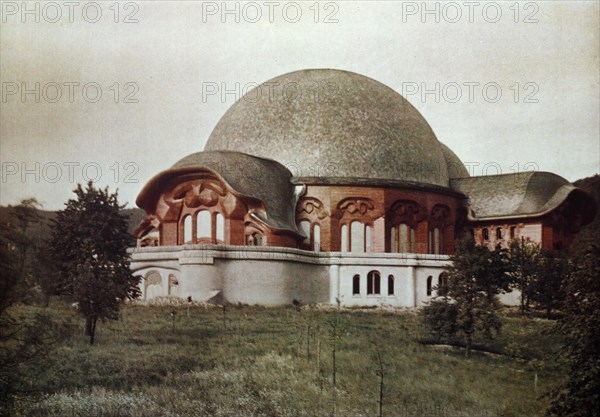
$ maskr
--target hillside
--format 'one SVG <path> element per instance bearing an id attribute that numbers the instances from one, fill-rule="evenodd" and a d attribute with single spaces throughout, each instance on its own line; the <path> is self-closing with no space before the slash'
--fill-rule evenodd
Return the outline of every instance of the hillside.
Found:
<path id="1" fill-rule="evenodd" d="M 161 417 L 170 416 L 193 417 L 324 416 L 331 415 L 334 365 L 337 383 L 335 401 L 338 417 L 375 416 L 381 400 L 385 416 L 463 416 L 540 417 L 549 402 L 542 394 L 555 386 L 565 372 L 556 361 L 546 359 L 561 341 L 550 332 L 552 321 L 533 320 L 506 312 L 502 317 L 504 331 L 494 339 L 476 338 L 477 349 L 471 360 L 465 360 L 463 348 L 435 343 L 416 315 L 397 309 L 343 309 L 338 313 L 334 308 L 304 307 L 299 311 L 292 306 L 273 308 L 234 306 L 225 310 L 215 306 L 189 304 L 165 305 L 128 304 L 122 309 L 120 320 L 103 322 L 99 325 L 96 345 L 90 347 L 83 331 L 84 322 L 71 307 L 56 302 L 47 311 L 56 323 L 66 322 L 54 355 L 45 363 L 44 371 L 32 375 L 36 388 L 46 395 L 39 402 L 23 398 L 14 417 L 46 416 L 95 417 Z M 37 313 L 34 307 L 20 307 L 18 313 L 22 315 Z M 380 380 L 379 364 L 385 368 L 384 380 Z"/>
<path id="2" fill-rule="evenodd" d="M 31 237 L 38 237 L 49 236 L 51 222 L 56 218 L 56 211 L 41 210 L 37 210 L 41 220 L 39 224 L 32 225 L 30 229 L 26 233 Z M 144 210 L 137 208 L 129 208 L 121 210 L 121 213 L 129 217 L 128 231 L 133 235 L 133 232 L 145 215 Z M 9 222 L 11 215 L 11 206 L 0 206 L 0 221 Z"/>
<path id="3" fill-rule="evenodd" d="M 583 228 L 577 235 L 573 249 L 577 250 L 587 243 L 600 241 L 600 210 L 599 210 L 593 222 Z M 600 175 L 595 175 L 593 176 L 575 181 L 574 184 L 590 193 L 597 201 L 600 208 Z"/>

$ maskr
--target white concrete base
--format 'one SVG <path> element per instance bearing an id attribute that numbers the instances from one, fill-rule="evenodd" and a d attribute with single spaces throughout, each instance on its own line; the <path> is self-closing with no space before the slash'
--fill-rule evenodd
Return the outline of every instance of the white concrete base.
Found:
<path id="1" fill-rule="evenodd" d="M 438 285 L 440 274 L 449 266 L 448 255 L 436 255 L 377 253 L 318 253 L 290 248 L 213 245 L 183 245 L 185 246 L 135 248 L 131 250 L 131 267 L 135 274 L 144 277 L 155 271 L 162 276 L 160 288 L 155 285 L 147 291 L 144 279 L 140 285 L 143 299 L 171 295 L 183 298 L 192 297 L 194 301 L 274 305 L 290 304 L 295 299 L 305 304 L 326 303 L 335 304 L 338 298 L 343 306 L 372 306 L 417 307 L 423 305 L 436 295 L 434 288 Z M 369 294 L 367 277 L 373 270 L 379 274 L 379 293 L 374 281 Z M 359 274 L 359 293 L 353 294 L 353 278 Z M 169 286 L 169 276 L 178 283 L 177 287 Z"/>

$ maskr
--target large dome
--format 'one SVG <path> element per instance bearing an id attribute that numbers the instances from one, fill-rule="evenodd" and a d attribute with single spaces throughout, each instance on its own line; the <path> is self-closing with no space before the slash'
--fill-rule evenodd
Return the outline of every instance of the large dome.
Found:
<path id="1" fill-rule="evenodd" d="M 469 176 L 466 170 L 454 153 L 438 141 L 430 126 L 417 110 L 397 92 L 370 78 L 351 72 L 328 69 L 312 69 L 294 72 L 274 78 L 249 91 L 228 110 L 215 127 L 206 145 L 205 150 L 230 150 L 275 160 L 286 166 L 297 177 L 314 177 L 341 182 L 357 179 L 406 181 L 448 187 L 450 178 Z"/>

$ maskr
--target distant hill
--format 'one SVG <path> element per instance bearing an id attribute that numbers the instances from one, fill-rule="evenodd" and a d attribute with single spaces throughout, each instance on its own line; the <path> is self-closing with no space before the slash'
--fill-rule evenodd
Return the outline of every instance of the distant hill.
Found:
<path id="1" fill-rule="evenodd" d="M 574 182 L 574 185 L 583 189 L 593 195 L 596 200 L 600 202 L 600 175 L 597 174 L 591 177 L 584 178 Z M 600 218 L 600 211 L 598 216 L 597 214 L 596 220 Z"/>
<path id="2" fill-rule="evenodd" d="M 583 228 L 578 234 L 576 238 L 574 248 L 576 250 L 591 242 L 600 243 L 600 210 L 599 210 L 594 220 L 588 225 Z M 598 207 L 600 208 L 600 175 L 594 175 L 594 176 L 581 179 L 574 182 L 574 185 L 583 189 L 591 194 L 595 198 L 598 203 Z"/>
<path id="3" fill-rule="evenodd" d="M 33 226 L 37 229 L 31 232 L 36 234 L 38 236 L 49 236 L 51 221 L 56 218 L 56 211 L 38 210 L 39 215 L 41 216 L 41 220 L 40 224 Z M 144 210 L 137 208 L 128 208 L 120 211 L 129 218 L 128 230 L 133 236 L 133 232 L 145 216 Z M 11 215 L 11 206 L 0 206 L 0 219 L 7 222 Z"/>
<path id="4" fill-rule="evenodd" d="M 137 208 L 129 208 L 121 210 L 122 214 L 127 215 L 129 219 L 128 231 L 132 234 L 137 227 L 144 218 L 145 216 L 145 211 L 141 209 Z"/>

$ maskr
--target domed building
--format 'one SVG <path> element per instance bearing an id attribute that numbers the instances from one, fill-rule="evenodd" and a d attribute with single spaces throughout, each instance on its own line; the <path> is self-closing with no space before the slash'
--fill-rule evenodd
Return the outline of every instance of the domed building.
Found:
<path id="1" fill-rule="evenodd" d="M 317 69 L 297 71 L 274 78 L 249 91 L 227 111 L 210 135 L 204 151 L 191 154 L 151 179 L 141 192 L 136 202 L 148 214 L 136 230 L 139 245 L 132 253 L 132 269 L 142 277 L 142 297 L 177 296 L 202 301 L 259 304 L 289 304 L 294 298 L 305 303 L 335 303 L 338 298 L 343 305 L 384 305 L 417 307 L 435 296 L 435 286 L 441 282 L 457 237 L 468 232 L 482 245 L 508 244 L 509 239 L 527 237 L 547 248 L 569 246 L 575 233 L 594 218 L 597 209 L 592 197 L 555 174 L 540 172 L 471 177 L 458 157 L 438 139 L 424 117 L 401 95 L 373 79 L 346 71 Z"/>

